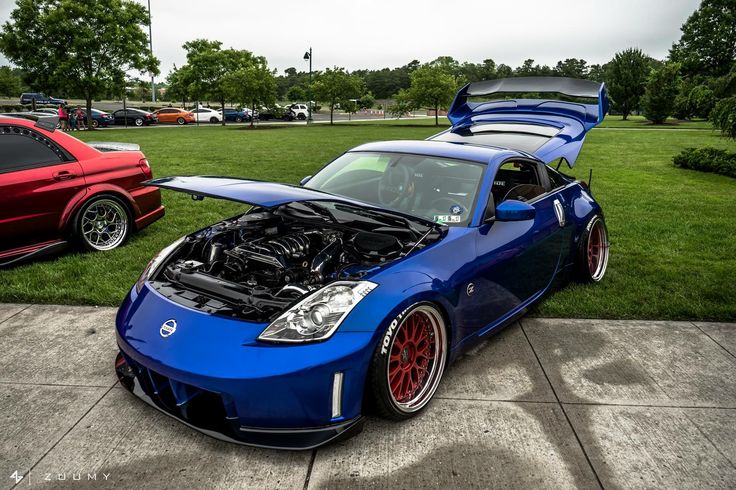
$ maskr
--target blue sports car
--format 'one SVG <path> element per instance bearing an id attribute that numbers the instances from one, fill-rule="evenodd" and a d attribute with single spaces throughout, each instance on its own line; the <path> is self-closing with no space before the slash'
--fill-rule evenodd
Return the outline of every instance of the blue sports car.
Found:
<path id="1" fill-rule="evenodd" d="M 248 211 L 181 238 L 152 259 L 120 308 L 116 323 L 119 348 L 115 369 L 122 384 L 144 401 L 190 426 L 217 438 L 245 444 L 290 449 L 307 449 L 359 432 L 365 410 L 396 420 L 409 418 L 428 406 L 449 364 L 481 339 L 520 317 L 560 280 L 572 277 L 587 283 L 602 280 L 608 263 L 608 237 L 602 211 L 587 185 L 555 170 L 563 163 L 573 166 L 588 131 L 602 120 L 609 104 L 603 84 L 563 78 L 519 78 L 471 83 L 459 91 L 448 113 L 453 127 L 424 141 L 394 141 L 364 144 L 344 153 L 298 186 L 221 177 L 172 177 L 149 181 L 150 185 L 191 194 L 194 199 L 218 198 L 250 205 Z M 560 94 L 556 99 L 539 99 L 545 93 Z M 537 94 L 535 99 L 520 98 L 523 93 Z"/>

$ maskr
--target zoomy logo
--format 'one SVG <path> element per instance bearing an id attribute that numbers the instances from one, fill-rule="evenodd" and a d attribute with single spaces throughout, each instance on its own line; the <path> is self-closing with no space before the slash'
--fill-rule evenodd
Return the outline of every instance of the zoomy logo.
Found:
<path id="1" fill-rule="evenodd" d="M 469 283 L 466 288 L 466 292 L 467 296 L 470 296 L 474 294 L 475 290 L 475 286 L 473 283 Z"/>
<path id="2" fill-rule="evenodd" d="M 175 332 L 177 327 L 177 323 L 175 319 L 169 319 L 162 324 L 160 328 L 160 335 L 165 338 L 171 335 Z"/>

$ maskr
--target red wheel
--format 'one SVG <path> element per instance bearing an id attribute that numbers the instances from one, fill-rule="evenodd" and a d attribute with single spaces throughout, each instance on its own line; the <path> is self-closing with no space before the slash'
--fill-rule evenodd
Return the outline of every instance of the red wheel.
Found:
<path id="1" fill-rule="evenodd" d="M 602 218 L 596 215 L 589 223 L 581 237 L 578 255 L 578 278 L 584 282 L 598 282 L 603 278 L 606 273 L 609 255 L 609 247 L 607 229 Z"/>
<path id="2" fill-rule="evenodd" d="M 400 315 L 391 323 L 374 356 L 371 371 L 372 386 L 377 407 L 380 413 L 388 418 L 403 419 L 412 416 L 428 404 L 438 387 L 444 370 L 447 353 L 446 329 L 442 315 L 433 305 L 421 302 Z"/>

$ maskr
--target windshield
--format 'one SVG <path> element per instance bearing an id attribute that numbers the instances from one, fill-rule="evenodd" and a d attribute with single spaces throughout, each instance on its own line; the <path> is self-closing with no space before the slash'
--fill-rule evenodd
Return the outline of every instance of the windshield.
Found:
<path id="1" fill-rule="evenodd" d="M 467 161 L 413 154 L 366 152 L 351 152 L 343 155 L 325 167 L 306 183 L 305 187 L 351 198 L 378 205 L 385 208 L 452 226 L 467 226 L 471 218 L 486 165 Z"/>

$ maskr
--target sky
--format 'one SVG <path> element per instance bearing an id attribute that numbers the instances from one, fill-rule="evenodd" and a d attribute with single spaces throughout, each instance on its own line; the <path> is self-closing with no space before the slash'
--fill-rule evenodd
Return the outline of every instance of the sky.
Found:
<path id="1" fill-rule="evenodd" d="M 339 66 L 349 69 L 394 67 L 404 65 L 414 59 L 425 62 L 447 54 L 460 61 L 480 62 L 487 58 L 516 67 L 529 57 L 541 64 L 554 65 L 558 60 L 572 57 L 585 59 L 590 63 L 606 63 L 617 51 L 636 46 L 651 56 L 662 59 L 680 35 L 680 26 L 699 5 L 699 0 L 465 0 L 461 2 L 444 0 L 403 1 L 399 0 L 274 0 L 268 1 L 224 0 L 151 0 L 154 54 L 161 62 L 161 72 L 164 77 L 175 64 L 180 67 L 186 59 L 182 44 L 190 39 L 203 38 L 222 41 L 223 46 L 249 50 L 266 57 L 271 67 L 282 71 L 289 67 L 307 70 L 304 53 L 311 46 L 313 50 L 313 70 Z M 14 0 L 0 0 L 0 24 L 4 24 L 15 4 Z M 0 55 L 0 66 L 8 61 Z M 145 4 L 148 0 L 134 0 Z"/>

